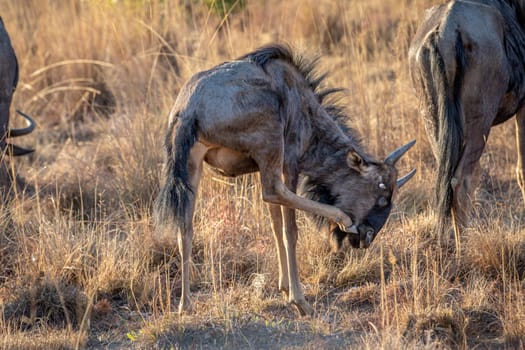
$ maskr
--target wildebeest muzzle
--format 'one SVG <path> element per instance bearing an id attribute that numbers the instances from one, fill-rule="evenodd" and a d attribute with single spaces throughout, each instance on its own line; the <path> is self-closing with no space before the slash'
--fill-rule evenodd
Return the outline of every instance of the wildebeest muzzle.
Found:
<path id="1" fill-rule="evenodd" d="M 385 207 L 374 206 L 364 220 L 357 222 L 352 228 L 351 232 L 345 232 L 341 230 L 336 226 L 332 229 L 330 234 L 333 248 L 336 252 L 340 249 L 345 239 L 347 239 L 353 248 L 368 248 L 375 238 L 386 222 L 392 208 L 391 203 Z"/>

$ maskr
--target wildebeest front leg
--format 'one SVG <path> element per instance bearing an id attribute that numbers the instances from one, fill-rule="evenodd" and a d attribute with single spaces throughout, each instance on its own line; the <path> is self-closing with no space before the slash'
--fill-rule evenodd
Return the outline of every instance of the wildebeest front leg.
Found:
<path id="1" fill-rule="evenodd" d="M 516 125 L 516 133 L 517 151 L 518 155 L 516 172 L 517 174 L 517 179 L 519 186 L 521 190 L 524 201 L 525 201 L 525 108 L 521 108 L 516 115 L 515 123 Z"/>
<path id="2" fill-rule="evenodd" d="M 337 224 L 344 232 L 351 232 L 352 222 L 351 218 L 338 208 L 334 206 L 328 205 L 298 196 L 287 188 L 279 177 L 274 174 L 264 174 L 261 169 L 261 178 L 263 194 L 263 200 L 269 203 L 278 204 L 286 207 L 305 211 L 328 218 Z"/>
<path id="3" fill-rule="evenodd" d="M 269 204 L 269 208 L 272 221 L 272 227 L 274 235 L 278 259 L 279 269 L 279 290 L 284 293 L 285 293 L 288 298 L 289 292 L 288 265 L 286 256 L 286 252 L 283 240 L 283 219 L 281 205 Z"/>
<path id="4" fill-rule="evenodd" d="M 285 207 L 306 211 L 316 215 L 323 216 L 337 224 L 343 231 L 350 232 L 352 225 L 352 219 L 340 209 L 334 206 L 325 204 L 301 197 L 289 189 L 283 182 L 284 160 L 284 141 L 276 138 L 272 139 L 268 138 L 265 142 L 275 146 L 267 149 L 262 149 L 262 146 L 255 151 L 253 157 L 259 168 L 261 179 L 263 201 L 273 204 L 278 204 Z"/>
<path id="5" fill-rule="evenodd" d="M 295 214 L 295 210 L 282 207 L 274 204 L 269 205 L 272 219 L 272 223 L 279 262 L 279 290 L 287 295 L 288 301 L 296 306 L 302 315 L 309 315 L 313 313 L 311 306 L 306 301 L 299 280 L 296 257 L 297 229 Z M 284 227 L 283 224 L 283 215 L 284 217 Z"/>
<path id="6" fill-rule="evenodd" d="M 313 315 L 313 309 L 305 299 L 301 284 L 300 283 L 297 265 L 296 249 L 298 233 L 296 221 L 295 210 L 288 208 L 283 208 L 285 228 L 284 243 L 286 251 L 286 257 L 288 268 L 289 292 L 288 301 L 296 306 L 301 315 Z"/>
<path id="7" fill-rule="evenodd" d="M 290 303 L 294 304 L 302 315 L 310 315 L 314 313 L 312 308 L 305 299 L 302 287 L 300 283 L 297 265 L 297 258 L 296 251 L 298 232 L 295 209 L 282 207 L 284 222 L 284 244 L 286 252 L 286 258 L 288 270 L 289 291 L 288 300 Z M 287 188 L 293 193 L 297 191 L 298 176 L 294 170 L 287 169 L 285 177 L 285 183 Z"/>
<path id="8" fill-rule="evenodd" d="M 258 161 L 261 177 L 263 200 L 268 203 L 277 204 L 290 208 L 301 210 L 317 215 L 323 216 L 331 220 L 339 226 L 344 232 L 350 232 L 352 225 L 352 219 L 337 207 L 321 203 L 305 198 L 299 196 L 286 187 L 282 179 L 282 158 L 273 156 L 272 159 L 274 160 L 271 165 L 263 161 Z"/>

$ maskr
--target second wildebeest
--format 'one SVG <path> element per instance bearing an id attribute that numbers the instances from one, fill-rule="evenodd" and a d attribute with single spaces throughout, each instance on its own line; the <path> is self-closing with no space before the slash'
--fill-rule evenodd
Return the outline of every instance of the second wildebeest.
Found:
<path id="1" fill-rule="evenodd" d="M 10 129 L 9 127 L 10 111 L 13 95 L 17 85 L 19 76 L 19 68 L 17 58 L 8 33 L 0 16 L 0 202 L 9 197 L 14 182 L 22 187 L 23 180 L 11 173 L 9 164 L 3 161 L 9 156 L 21 156 L 32 152 L 33 150 L 7 143 L 7 138 L 26 135 L 32 132 L 35 127 L 35 123 L 31 117 L 17 110 L 18 114 L 25 118 L 28 125 L 24 128 Z"/>
<path id="2" fill-rule="evenodd" d="M 26 119 L 28 126 L 24 128 L 16 129 L 9 129 L 9 121 L 10 109 L 12 98 L 18 82 L 19 72 L 18 61 L 14 50 L 11 44 L 10 38 L 1 17 L 0 18 L 0 153 L 6 151 L 14 156 L 24 155 L 32 152 L 32 150 L 27 149 L 14 145 L 7 144 L 7 138 L 26 135 L 33 131 L 36 123 L 28 115 L 17 110 L 17 112 Z"/>
<path id="3" fill-rule="evenodd" d="M 409 52 L 409 62 L 412 79 L 421 101 L 423 118 L 437 163 L 437 179 L 435 189 L 436 208 L 438 219 L 438 229 L 441 233 L 446 227 L 450 216 L 454 219 L 456 234 L 467 223 L 471 198 L 478 182 L 480 169 L 479 160 L 485 147 L 491 127 L 501 123 L 515 115 L 518 155 L 517 173 L 520 187 L 525 200 L 525 83 L 525 0 L 470 0 L 466 1 L 453 1 L 436 6 L 428 10 L 412 41 Z"/>
<path id="4" fill-rule="evenodd" d="M 171 112 L 165 141 L 166 157 L 164 184 L 156 201 L 156 219 L 159 229 L 177 232 L 182 268 L 182 293 L 178 311 L 190 308 L 189 270 L 193 232 L 193 218 L 197 191 L 204 161 L 227 177 L 260 171 L 263 199 L 269 206 L 279 262 L 279 289 L 288 294 L 288 300 L 297 307 L 301 314 L 312 314 L 313 309 L 305 299 L 299 280 L 296 258 L 297 226 L 295 209 L 302 210 L 312 215 L 325 218 L 337 247 L 347 236 L 353 245 L 365 248 L 369 246 L 389 216 L 395 191 L 413 176 L 414 171 L 398 180 L 395 163 L 414 143 L 413 141 L 395 151 L 382 162 L 365 153 L 351 129 L 340 123 L 343 116 L 341 109 L 322 102 L 333 90 L 321 90 L 319 86 L 324 78 L 314 75 L 315 62 L 294 55 L 289 47 L 282 45 L 273 45 L 261 48 L 235 60 L 196 74 L 182 87 Z M 305 196 L 296 195 L 301 175 Z"/>

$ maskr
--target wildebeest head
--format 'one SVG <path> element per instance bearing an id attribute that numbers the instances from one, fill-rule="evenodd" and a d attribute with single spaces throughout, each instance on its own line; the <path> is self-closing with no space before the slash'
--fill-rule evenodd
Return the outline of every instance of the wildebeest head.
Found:
<path id="1" fill-rule="evenodd" d="M 392 199 L 396 190 L 403 185 L 415 174 L 415 169 L 401 178 L 397 178 L 398 173 L 395 165 L 404 153 L 414 145 L 414 140 L 391 153 L 383 162 L 366 159 L 357 152 L 352 150 L 348 152 L 345 157 L 348 167 L 341 167 L 337 170 L 325 174 L 323 179 L 307 176 L 302 182 L 301 191 L 308 197 L 320 202 L 336 206 L 352 218 L 353 224 L 350 232 L 342 231 L 338 225 L 321 217 L 314 218 L 319 227 L 328 226 L 330 234 L 331 245 L 334 251 L 338 251 L 346 238 L 353 248 L 368 248 L 386 222 L 392 209 Z"/>

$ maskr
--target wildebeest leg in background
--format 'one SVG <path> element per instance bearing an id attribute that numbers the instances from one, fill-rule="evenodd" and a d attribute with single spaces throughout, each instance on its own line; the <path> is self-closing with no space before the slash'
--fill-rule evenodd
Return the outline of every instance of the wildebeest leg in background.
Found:
<path id="1" fill-rule="evenodd" d="M 278 259 L 279 267 L 279 291 L 284 292 L 288 298 L 289 292 L 288 265 L 286 256 L 286 252 L 283 240 L 284 231 L 283 230 L 283 215 L 282 210 L 280 205 L 273 204 L 269 204 L 269 208 L 272 221 L 272 227 L 274 235 Z"/>
<path id="2" fill-rule="evenodd" d="M 188 209 L 185 214 L 184 221 L 178 233 L 178 244 L 181 257 L 182 285 L 181 288 L 181 296 L 179 304 L 179 313 L 191 309 L 190 286 L 190 272 L 193 232 L 193 217 L 199 182 L 202 174 L 204 154 L 207 152 L 205 147 L 198 144 L 191 149 L 190 158 L 188 162 L 188 172 L 190 175 L 190 183 L 193 193 L 189 196 L 191 202 Z"/>
<path id="3" fill-rule="evenodd" d="M 463 86 L 468 88 L 461 89 L 461 101 L 464 125 L 463 150 L 451 183 L 453 191 L 452 217 L 455 222 L 456 237 L 459 233 L 457 228 L 468 224 L 467 219 L 471 209 L 471 201 L 479 181 L 480 169 L 479 160 L 482 154 L 489 136 L 490 130 L 498 113 L 500 103 L 503 99 L 508 83 L 500 77 L 506 76 L 504 56 L 495 54 L 490 61 L 481 58 L 485 56 L 476 56 L 469 53 L 466 58 L 468 63 L 463 80 Z M 487 44 L 479 49 L 481 53 L 494 51 L 498 53 L 504 52 L 498 43 L 496 47 Z"/>
<path id="4" fill-rule="evenodd" d="M 283 206 L 284 222 L 285 226 L 284 243 L 286 251 L 286 259 L 288 266 L 288 272 L 289 288 L 288 301 L 296 306 L 302 316 L 313 314 L 313 310 L 304 297 L 302 287 L 300 283 L 297 265 L 296 248 L 298 235 L 298 231 L 296 221 L 296 214 L 294 209 L 284 208 Z"/>
<path id="5" fill-rule="evenodd" d="M 515 118 L 516 130 L 517 154 L 518 152 L 517 169 L 516 167 L 517 179 L 518 183 L 521 190 L 524 201 L 525 201 L 525 108 L 521 108 L 517 113 Z"/>
<path id="6" fill-rule="evenodd" d="M 469 135 L 465 138 L 464 150 L 455 172 L 451 183 L 453 191 L 452 217 L 457 237 L 460 229 L 468 224 L 469 211 L 471 211 L 473 195 L 479 181 L 480 173 L 480 165 L 479 161 L 485 147 L 486 141 L 489 135 L 490 126 L 486 127 L 467 125 L 467 130 L 469 130 Z"/>

